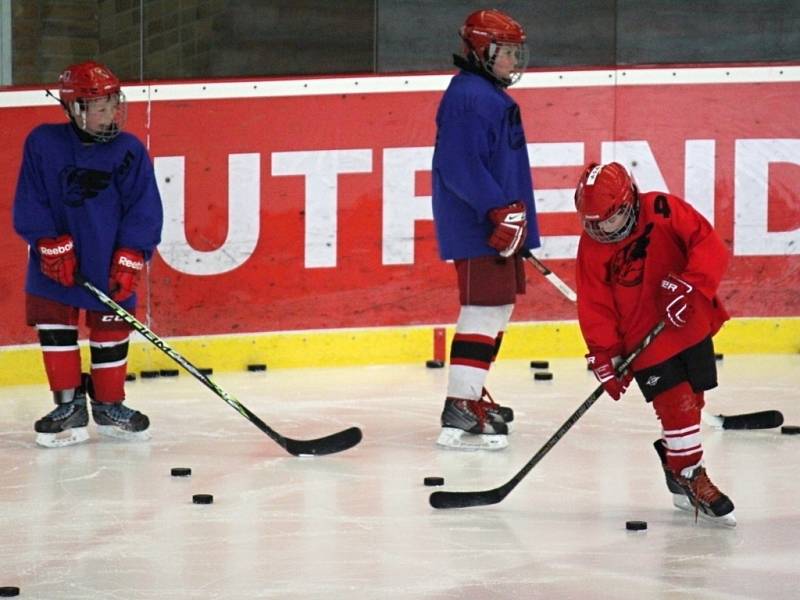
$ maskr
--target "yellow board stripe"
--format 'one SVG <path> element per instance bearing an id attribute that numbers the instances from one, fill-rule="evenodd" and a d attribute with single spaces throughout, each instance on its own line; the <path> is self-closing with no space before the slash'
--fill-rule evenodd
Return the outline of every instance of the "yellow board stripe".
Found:
<path id="1" fill-rule="evenodd" d="M 173 338 L 164 340 L 198 368 L 213 368 L 215 372 L 244 371 L 249 363 L 263 363 L 269 368 L 328 367 L 421 362 L 433 358 L 433 325 L 412 327 L 333 330 Z M 729 321 L 715 338 L 715 347 L 718 352 L 733 354 L 752 353 L 800 353 L 800 317 L 781 318 L 742 318 Z M 503 343 L 501 359 L 553 358 L 582 356 L 586 351 L 576 321 L 556 322 L 512 323 Z M 0 348 L 0 385 L 23 385 L 46 382 L 39 345 L 31 345 Z M 176 363 L 151 344 L 134 334 L 131 341 L 129 357 L 129 371 L 176 369 Z M 447 326 L 447 348 L 453 334 L 454 326 Z M 88 352 L 83 348 L 84 369 L 88 371 Z"/>

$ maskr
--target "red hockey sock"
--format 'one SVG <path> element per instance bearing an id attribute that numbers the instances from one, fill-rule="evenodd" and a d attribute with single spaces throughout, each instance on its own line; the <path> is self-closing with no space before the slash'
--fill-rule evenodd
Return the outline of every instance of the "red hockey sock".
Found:
<path id="1" fill-rule="evenodd" d="M 127 368 L 127 361 L 129 332 L 124 330 L 105 330 L 91 329 L 90 334 L 91 364 L 91 373 L 94 389 L 95 401 L 107 403 L 116 403 L 121 402 L 125 399 L 124 385 Z"/>
<path id="2" fill-rule="evenodd" d="M 703 404 L 703 393 L 697 394 L 693 392 L 688 382 L 683 382 L 678 385 L 658 395 L 653 401 L 653 406 L 662 424 L 662 432 L 667 458 L 667 466 L 673 473 L 678 474 L 685 468 L 699 464 L 703 456 L 703 449 L 700 429 L 701 411 Z"/>
<path id="3" fill-rule="evenodd" d="M 77 327 L 62 325 L 37 325 L 37 330 L 43 355 L 43 362 L 51 391 L 60 391 L 79 387 L 81 380 L 81 363 L 80 352 L 77 340 L 78 336 Z"/>

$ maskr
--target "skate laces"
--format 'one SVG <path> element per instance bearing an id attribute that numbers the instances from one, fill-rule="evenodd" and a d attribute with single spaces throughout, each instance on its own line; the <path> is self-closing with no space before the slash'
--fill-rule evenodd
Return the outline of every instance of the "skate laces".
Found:
<path id="1" fill-rule="evenodd" d="M 81 408 L 73 401 L 61 404 L 58 404 L 56 408 L 51 411 L 48 416 L 54 420 L 63 420 L 67 419 L 76 411 Z"/>
<path id="2" fill-rule="evenodd" d="M 705 503 L 709 505 L 718 499 L 722 494 L 718 488 L 711 482 L 704 468 L 702 468 L 690 482 L 691 487 L 694 495 L 700 499 Z"/>
<path id="3" fill-rule="evenodd" d="M 482 394 L 479 402 L 485 403 L 489 405 L 488 410 L 496 410 L 499 408 L 499 404 L 496 403 L 491 395 L 488 390 L 484 387 L 482 390 Z"/>
<path id="4" fill-rule="evenodd" d="M 710 507 L 714 502 L 722 496 L 720 490 L 712 483 L 703 467 L 699 467 L 692 478 L 686 480 L 691 493 L 690 499 L 695 509 L 695 522 L 697 522 L 701 505 Z"/>
<path id="5" fill-rule="evenodd" d="M 477 420 L 480 427 L 483 428 L 486 423 L 491 404 L 480 400 L 464 400 L 464 405 L 467 410 L 474 415 Z"/>
<path id="6" fill-rule="evenodd" d="M 111 404 L 103 403 L 95 403 L 93 406 L 94 409 L 99 411 L 113 420 L 118 421 L 129 421 L 137 411 L 133 410 L 121 403 L 115 403 Z"/>

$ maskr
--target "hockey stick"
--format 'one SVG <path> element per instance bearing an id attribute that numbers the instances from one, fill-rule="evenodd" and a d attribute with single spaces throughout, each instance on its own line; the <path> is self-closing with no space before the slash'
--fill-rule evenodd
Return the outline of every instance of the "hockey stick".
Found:
<path id="1" fill-rule="evenodd" d="M 521 252 L 523 258 L 529 262 L 553 285 L 566 297 L 573 302 L 577 302 L 577 296 L 575 292 L 554 273 L 534 256 L 531 253 L 527 248 Z"/>
<path id="2" fill-rule="evenodd" d="M 712 415 L 702 412 L 702 419 L 706 424 L 719 429 L 743 430 L 758 429 L 766 429 L 779 427 L 783 424 L 784 420 L 783 414 L 779 411 L 775 410 L 767 410 L 758 412 L 730 415 Z"/>
<path id="3" fill-rule="evenodd" d="M 715 428 L 740 430 L 751 429 L 765 429 L 779 427 L 783 422 L 783 415 L 778 411 L 772 410 L 731 415 L 712 415 L 702 412 L 702 418 L 705 423 Z M 537 259 L 527 249 L 522 251 L 523 258 L 527 260 L 566 297 L 573 302 L 577 302 L 577 294 L 564 282 Z"/>
<path id="4" fill-rule="evenodd" d="M 261 430 L 293 456 L 327 455 L 349 449 L 362 441 L 362 432 L 358 427 L 352 427 L 322 438 L 307 440 L 299 440 L 288 438 L 276 432 L 237 400 L 221 388 L 190 362 L 160 338 L 156 334 L 79 273 L 75 273 L 76 282 L 88 289 L 92 294 L 150 342 L 166 354 L 207 387 Z"/>
<path id="5" fill-rule="evenodd" d="M 524 465 L 522 469 L 507 482 L 499 487 L 485 491 L 467 492 L 458 492 L 438 491 L 431 494 L 429 501 L 432 507 L 439 509 L 468 507 L 495 504 L 501 502 L 540 461 L 595 402 L 605 391 L 601 384 L 577 409 L 549 439 L 535 455 Z M 628 357 L 617 367 L 617 373 L 622 373 L 644 350 L 661 331 L 665 325 L 665 321 L 660 321 L 644 338 Z"/>

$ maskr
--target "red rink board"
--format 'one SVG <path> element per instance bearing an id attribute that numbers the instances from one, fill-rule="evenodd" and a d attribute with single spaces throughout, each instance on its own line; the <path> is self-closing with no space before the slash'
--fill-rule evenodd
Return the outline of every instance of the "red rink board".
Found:
<path id="1" fill-rule="evenodd" d="M 420 217 L 412 228 L 396 211 L 429 212 L 430 176 L 428 156 L 435 138 L 434 117 L 441 91 L 398 92 L 144 101 L 130 102 L 128 129 L 149 143 L 172 222 L 150 272 L 150 321 L 154 331 L 166 336 L 350 327 L 391 326 L 454 322 L 458 309 L 453 268 L 438 259 L 432 222 Z M 570 191 L 584 162 L 624 158 L 625 151 L 644 152 L 641 172 L 634 170 L 644 190 L 660 176 L 668 191 L 684 196 L 686 186 L 705 195 L 698 204 L 708 207 L 718 230 L 735 255 L 721 294 L 733 316 L 788 316 L 800 314 L 800 199 L 800 81 L 572 86 L 511 89 L 521 108 L 534 163 L 533 175 L 538 202 L 541 189 Z M 0 108 L 5 143 L 0 148 L 0 219 L 7 234 L 0 241 L 3 328 L 0 345 L 35 341 L 24 322 L 22 289 L 26 248 L 11 226 L 11 205 L 25 136 L 37 123 L 63 119 L 55 106 L 10 106 Z M 553 236 L 576 236 L 579 231 L 574 214 L 543 201 L 539 220 L 546 246 L 538 256 L 572 287 L 574 262 L 563 245 L 549 243 Z M 575 319 L 575 308 L 531 268 L 528 295 L 519 302 L 513 319 L 523 321 Z M 235 228 L 229 218 L 229 165 L 235 165 L 234 195 L 241 201 Z M 178 182 L 182 183 L 183 208 L 176 207 Z M 164 175 L 181 163 L 182 177 Z M 207 272 L 191 273 L 199 263 Z M 395 251 L 384 248 L 390 237 Z"/>

